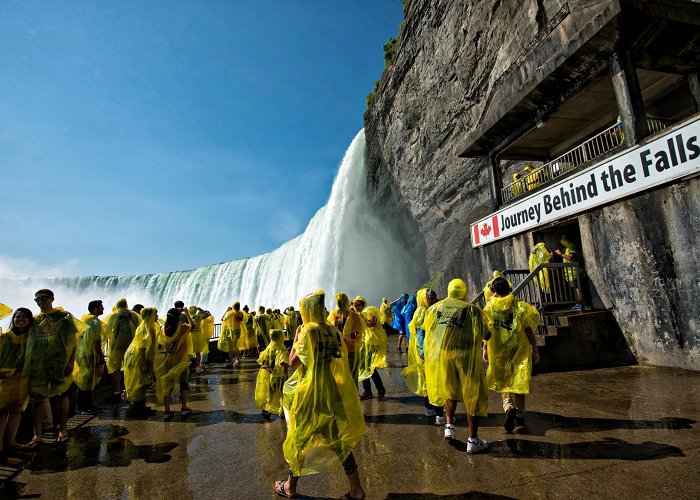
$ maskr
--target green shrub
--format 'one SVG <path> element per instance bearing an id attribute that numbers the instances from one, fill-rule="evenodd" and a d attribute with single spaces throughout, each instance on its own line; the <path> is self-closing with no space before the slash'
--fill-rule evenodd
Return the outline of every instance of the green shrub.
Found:
<path id="1" fill-rule="evenodd" d="M 383 44 L 384 54 L 384 58 L 385 68 L 390 66 L 392 62 L 393 56 L 397 47 L 397 38 L 390 37 L 387 43 Z"/>

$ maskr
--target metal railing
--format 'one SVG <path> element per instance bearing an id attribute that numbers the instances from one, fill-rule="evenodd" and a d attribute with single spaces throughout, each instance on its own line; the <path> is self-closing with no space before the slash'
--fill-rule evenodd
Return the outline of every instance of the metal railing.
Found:
<path id="1" fill-rule="evenodd" d="M 220 323 L 215 323 L 214 325 L 213 334 L 210 340 L 214 340 L 218 339 L 221 335 L 222 324 Z"/>
<path id="2" fill-rule="evenodd" d="M 507 203 L 555 179 L 576 169 L 580 166 L 622 146 L 624 142 L 624 134 L 620 123 L 618 122 L 558 157 L 546 163 L 541 167 L 502 188 L 501 192 L 503 203 Z M 670 121 L 649 118 L 647 120 L 650 134 L 654 134 L 664 129 L 670 125 Z"/>

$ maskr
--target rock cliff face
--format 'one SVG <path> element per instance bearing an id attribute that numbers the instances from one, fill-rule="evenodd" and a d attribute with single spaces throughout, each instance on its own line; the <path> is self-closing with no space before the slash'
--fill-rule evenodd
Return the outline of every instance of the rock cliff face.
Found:
<path id="1" fill-rule="evenodd" d="M 469 224 L 493 211 L 489 187 L 489 164 L 487 158 L 458 158 L 460 144 L 498 95 L 503 95 L 502 83 L 510 75 L 521 70 L 530 50 L 539 43 L 570 2 L 539 0 L 414 0 L 409 3 L 393 64 L 385 71 L 375 97 L 365 116 L 370 199 L 382 216 L 395 222 L 395 227 L 420 264 L 425 263 L 433 285 L 444 294 L 448 280 L 456 276 L 464 277 L 470 288 L 470 298 L 478 293 L 493 269 L 527 267 L 527 256 L 534 239 L 531 232 L 477 249 L 470 248 Z M 696 179 L 680 182 L 586 214 L 578 217 L 586 271 L 604 306 L 612 310 L 638 361 L 644 363 L 698 369 L 700 358 L 700 310 L 695 301 L 699 286 L 700 181 Z"/>

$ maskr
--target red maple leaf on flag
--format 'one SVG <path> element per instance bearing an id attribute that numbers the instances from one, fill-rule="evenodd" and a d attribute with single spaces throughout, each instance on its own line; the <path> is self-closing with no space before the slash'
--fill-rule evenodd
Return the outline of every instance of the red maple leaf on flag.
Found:
<path id="1" fill-rule="evenodd" d="M 484 237 L 487 237 L 491 232 L 491 226 L 486 223 L 484 223 L 480 232 Z"/>

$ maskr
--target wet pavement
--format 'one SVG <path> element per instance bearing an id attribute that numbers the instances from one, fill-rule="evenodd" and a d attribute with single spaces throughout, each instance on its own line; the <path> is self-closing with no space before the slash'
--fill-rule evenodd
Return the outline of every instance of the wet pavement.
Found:
<path id="1" fill-rule="evenodd" d="M 368 432 L 354 452 L 368 499 L 507 498 L 699 498 L 697 475 L 700 465 L 700 372 L 644 367 L 626 367 L 535 375 L 525 425 L 511 434 L 505 434 L 499 394 L 491 394 L 489 416 L 483 420 L 479 436 L 492 443 L 487 454 L 467 455 L 464 409 L 459 406 L 456 440 L 448 444 L 443 438 L 443 429 L 432 425 L 434 419 L 423 416 L 423 400 L 406 391 L 399 375 L 407 356 L 390 355 L 390 367 L 381 373 L 388 390 L 386 401 L 363 401 Z M 160 414 L 145 421 L 126 419 L 126 406 L 111 406 L 94 418 L 75 417 L 69 443 L 47 446 L 9 458 L 2 469 L 5 497 L 118 499 L 131 498 L 232 498 L 236 499 L 277 498 L 270 488 L 274 480 L 287 476 L 281 448 L 285 435 L 284 419 L 263 417 L 255 408 L 253 397 L 257 365 L 248 359 L 240 369 L 228 370 L 217 364 L 203 374 L 191 376 L 193 415 L 163 423 Z M 349 489 L 341 468 L 335 473 L 303 477 L 298 490 L 309 498 L 337 498 Z"/>

